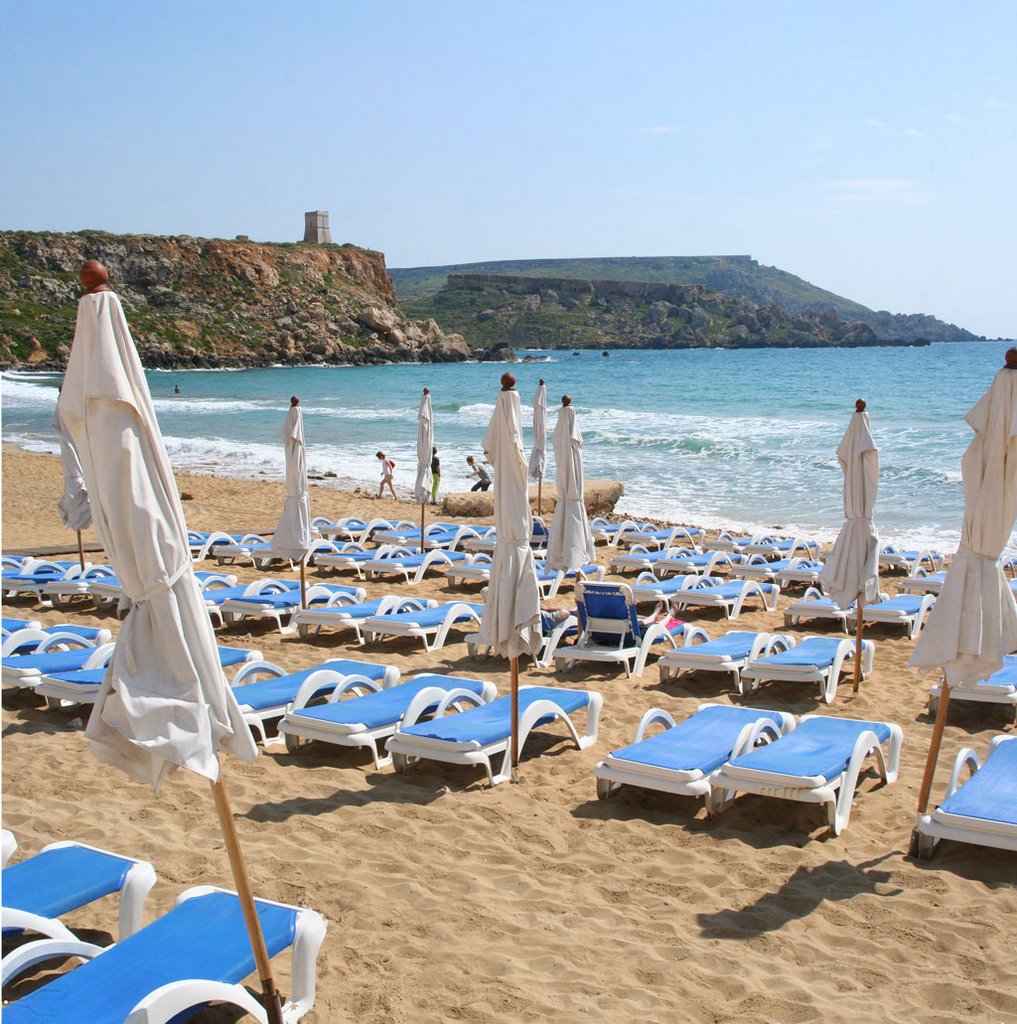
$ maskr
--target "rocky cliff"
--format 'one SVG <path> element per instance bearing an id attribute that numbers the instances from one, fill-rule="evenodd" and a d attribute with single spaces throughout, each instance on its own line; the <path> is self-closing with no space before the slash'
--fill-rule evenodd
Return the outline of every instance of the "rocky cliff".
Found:
<path id="1" fill-rule="evenodd" d="M 843 319 L 833 310 L 787 313 L 775 305 L 759 305 L 743 297 L 730 297 L 697 285 L 626 281 L 587 281 L 577 279 L 499 275 L 449 274 L 446 289 L 427 298 L 406 303 L 407 310 L 439 319 L 443 324 L 462 333 L 471 345 L 490 345 L 502 340 L 521 347 L 592 348 L 808 347 L 827 346 L 851 347 L 902 342 L 879 338 L 867 324 Z"/>
<path id="2" fill-rule="evenodd" d="M 83 232 L 68 234 L 0 231 L 0 366 L 63 367 L 72 337 L 80 287 L 76 275 L 82 260 L 95 257 L 108 267 L 111 285 L 123 300 L 143 362 L 150 367 L 262 366 L 276 364 L 452 361 L 469 357 L 469 349 L 460 335 L 446 335 L 432 319 L 407 320 L 400 311 L 382 254 L 349 245 L 270 244 L 247 241 Z"/>

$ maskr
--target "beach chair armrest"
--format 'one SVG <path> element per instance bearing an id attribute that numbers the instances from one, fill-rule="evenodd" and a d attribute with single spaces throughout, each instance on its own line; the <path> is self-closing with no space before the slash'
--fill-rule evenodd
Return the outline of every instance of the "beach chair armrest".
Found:
<path id="1" fill-rule="evenodd" d="M 709 642 L 711 638 L 708 633 L 703 627 L 686 624 L 684 634 L 682 647 L 690 647 L 696 644 Z"/>
<path id="2" fill-rule="evenodd" d="M 262 676 L 266 678 L 278 678 L 287 674 L 286 670 L 271 662 L 259 660 L 242 663 L 233 677 L 231 686 L 243 685 L 252 680 L 253 677 Z"/>
<path id="3" fill-rule="evenodd" d="M 466 705 L 480 706 L 487 702 L 485 696 L 464 688 L 456 688 L 447 692 L 439 703 L 434 715 L 435 718 L 440 718 L 447 714 L 450 707 L 455 707 L 461 711 L 465 701 Z"/>
<path id="4" fill-rule="evenodd" d="M 236 1006 L 252 1016 L 259 1022 L 267 1022 L 268 1018 L 261 1003 L 241 985 L 201 979 L 190 979 L 171 982 L 152 991 L 136 1004 L 123 1024 L 168 1024 L 186 1011 L 213 1001 Z"/>
<path id="5" fill-rule="evenodd" d="M 963 748 L 957 753 L 944 797 L 944 801 L 952 796 L 959 788 L 961 784 L 960 780 L 963 770 L 967 767 L 971 776 L 981 768 L 980 761 L 975 751 L 970 748 Z"/>
<path id="6" fill-rule="evenodd" d="M 638 743 L 643 740 L 646 732 L 652 725 L 661 724 L 666 730 L 674 727 L 676 723 L 672 715 L 664 709 L 656 708 L 650 708 L 642 717 L 636 730 L 633 743 Z"/>
<path id="7" fill-rule="evenodd" d="M 18 947 L 3 958 L 0 974 L 0 985 L 6 985 L 12 979 L 37 964 L 52 959 L 76 956 L 85 959 L 91 959 L 103 952 L 104 947 L 92 943 L 82 942 L 67 930 L 67 937 L 50 937 L 32 941 Z M 35 924 L 25 925 L 20 924 L 21 915 L 14 925 L 18 927 L 30 927 L 34 931 L 38 930 Z M 39 921 L 49 921 L 50 930 L 60 923 L 40 917 Z M 5 926 L 8 926 L 8 912 L 5 907 Z M 25 915 L 26 918 L 35 918 L 37 915 Z"/>

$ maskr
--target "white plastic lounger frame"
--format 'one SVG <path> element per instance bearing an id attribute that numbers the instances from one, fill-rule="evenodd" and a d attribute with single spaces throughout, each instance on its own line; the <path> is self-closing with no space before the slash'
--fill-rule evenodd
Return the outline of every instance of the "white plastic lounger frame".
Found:
<path id="1" fill-rule="evenodd" d="M 919 817 L 916 827 L 918 835 L 918 857 L 923 858 L 931 857 L 940 839 L 945 839 L 1017 852 L 1017 826 L 1009 822 L 946 812 L 939 805 L 935 810 Z M 961 776 L 966 767 L 972 777 L 983 768 L 976 753 L 970 748 L 964 748 L 957 753 L 942 805 L 962 787 Z M 991 740 L 986 763 L 1001 744 L 1017 741 L 1017 736 L 999 735 Z M 956 691 L 951 687 L 951 699 Z"/>
<path id="2" fill-rule="evenodd" d="M 14 631 L 5 638 L 0 648 L 0 657 L 8 658 L 14 656 L 16 651 L 27 644 L 31 643 L 36 645 L 30 653 L 41 654 L 49 651 L 91 648 L 111 642 L 111 634 L 109 630 L 99 629 L 95 638 L 91 639 L 70 631 L 64 632 L 61 628 L 54 632 L 41 628 L 30 627 Z"/>
<path id="3" fill-rule="evenodd" d="M 658 560 L 647 567 L 657 576 L 663 578 L 676 574 L 693 573 L 704 576 L 714 576 L 716 570 L 722 569 L 732 574 L 741 563 L 742 556 L 736 553 L 724 551 L 712 551 L 701 553 L 708 556 L 708 560 L 701 565 L 696 564 L 686 552 L 681 552 Z"/>
<path id="4" fill-rule="evenodd" d="M 921 631 L 936 600 L 936 595 L 932 593 L 927 593 L 922 596 L 917 612 L 910 614 L 900 609 L 888 608 L 881 608 L 879 603 L 862 606 L 862 622 L 891 624 L 904 626 L 909 639 L 915 639 Z"/>
<path id="5" fill-rule="evenodd" d="M 563 638 L 572 630 L 578 630 L 579 625 L 578 620 L 574 615 L 569 615 L 567 618 L 556 624 L 550 632 L 544 635 L 541 647 L 534 659 L 534 666 L 542 668 L 550 667 L 556 651 Z M 488 645 L 479 645 L 478 640 L 478 633 L 472 633 L 465 638 L 470 657 L 485 658 L 492 655 L 492 648 Z"/>
<path id="6" fill-rule="evenodd" d="M 701 769 L 680 770 L 630 761 L 609 754 L 604 761 L 598 762 L 594 769 L 598 799 L 607 799 L 618 792 L 623 785 L 655 790 L 682 796 L 706 797 L 708 812 L 711 808 L 710 797 L 712 781 L 720 769 L 705 773 Z M 779 712 L 765 712 L 759 709 L 759 717 L 741 729 L 729 756 L 734 759 L 763 742 L 769 742 L 794 729 L 796 723 L 792 715 Z M 642 742 L 651 726 L 660 725 L 666 730 L 675 727 L 677 723 L 671 714 L 664 709 L 652 708 L 644 714 L 638 726 L 632 744 Z M 711 702 L 697 706 L 697 713 L 713 707 L 726 707 Z M 771 718 L 770 714 L 778 714 L 782 720 L 780 726 Z"/>
<path id="7" fill-rule="evenodd" d="M 17 668 L 17 657 L 13 657 L 4 665 L 3 686 L 11 688 L 38 688 L 46 678 L 42 672 L 38 671 L 22 675 L 9 675 L 6 669 Z M 103 668 L 107 665 L 114 649 L 114 642 L 109 642 L 94 648 L 80 667 L 84 670 Z M 65 634 L 56 634 L 57 640 L 52 646 L 41 644 L 32 654 L 40 654 L 49 653 L 54 647 L 62 650 L 75 649 L 68 639 L 61 639 Z M 92 647 L 91 642 L 78 642 L 77 647 L 82 649 Z M 74 637 L 80 641 L 84 638 Z M 68 638 L 74 634 L 67 634 Z"/>
<path id="8" fill-rule="evenodd" d="M 666 549 L 674 547 L 684 547 L 696 552 L 700 552 L 698 538 L 702 536 L 702 531 L 692 529 L 682 526 L 676 526 L 671 528 L 666 538 L 662 538 L 656 535 L 664 531 L 651 530 L 630 532 L 625 534 L 622 539 L 623 543 L 630 545 L 644 545 L 657 549 Z"/>
<path id="9" fill-rule="evenodd" d="M 461 602 L 449 603 L 440 624 L 420 626 L 410 621 L 402 621 L 392 620 L 382 615 L 374 616 L 366 620 L 362 625 L 363 630 L 369 640 L 377 640 L 388 635 L 421 639 L 428 653 L 441 649 L 447 641 L 449 631 L 454 628 L 461 629 L 471 621 L 479 623 L 482 617 L 471 605 Z M 468 617 L 466 621 L 457 622 L 463 615 Z"/>
<path id="10" fill-rule="evenodd" d="M 511 751 L 510 736 L 487 744 L 471 741 L 451 742 L 418 735 L 408 735 L 397 729 L 386 743 L 395 770 L 401 772 L 416 760 L 425 759 L 460 765 L 479 765 L 484 768 L 489 785 L 494 786 L 511 779 Z M 581 751 L 596 742 L 603 697 L 596 691 L 570 691 L 586 693 L 586 732 L 580 735 L 570 716 L 553 699 L 541 699 L 529 704 L 520 714 L 518 729 L 518 749 L 521 755 L 527 738 L 539 722 L 549 716 L 564 722 L 572 739 Z M 453 704 L 454 691 L 441 703 L 433 718 L 443 717 Z M 457 691 L 461 700 L 477 705 L 485 702 L 469 691 Z M 501 755 L 500 765 L 496 771 L 491 761 Z M 520 686 L 520 693 L 534 687 Z M 404 726 L 410 726 L 407 716 Z"/>
<path id="11" fill-rule="evenodd" d="M 909 552 L 898 550 L 891 545 L 887 545 L 881 549 L 879 556 L 879 567 L 905 571 L 910 575 L 914 575 L 919 567 L 923 567 L 937 571 L 944 567 L 945 557 L 942 551 L 925 549 L 915 552 L 916 557 L 908 558 Z"/>
<path id="12" fill-rule="evenodd" d="M 278 607 L 268 603 L 261 605 L 235 599 L 224 602 L 220 610 L 227 626 L 248 618 L 255 619 L 270 619 L 274 621 L 279 631 L 284 634 L 296 632 L 284 625 L 283 618 L 288 623 L 300 607 L 299 590 L 285 590 L 284 593 L 293 594 L 296 600 L 295 604 L 288 607 Z M 338 600 L 346 600 L 350 603 L 356 603 L 364 600 L 366 593 L 363 588 L 357 588 L 351 593 L 344 591 L 333 591 L 330 584 L 316 584 L 309 587 L 306 592 L 306 600 L 309 607 L 317 603 L 334 603 Z"/>
<path id="13" fill-rule="evenodd" d="M 804 619 L 827 619 L 839 622 L 841 629 L 846 629 L 847 619 L 854 614 L 854 601 L 846 610 L 839 607 L 817 587 L 808 587 L 801 599 L 791 603 L 784 610 L 784 628 L 799 624 Z M 887 595 L 880 593 L 880 600 L 887 600 Z"/>
<path id="14" fill-rule="evenodd" d="M 907 577 L 901 581 L 898 587 L 898 593 L 921 594 L 939 594 L 945 582 L 945 571 L 934 572 L 919 566 L 913 575 Z"/>
<path id="15" fill-rule="evenodd" d="M 809 777 L 761 771 L 725 764 L 714 777 L 711 800 L 713 812 L 721 811 L 740 793 L 749 793 L 807 803 L 821 804 L 826 807 L 828 824 L 833 835 L 838 836 L 849 823 L 852 804 L 860 773 L 867 758 L 872 756 L 883 784 L 892 784 L 898 777 L 903 734 L 899 725 L 884 722 L 890 732 L 889 750 L 885 753 L 878 737 L 869 729 L 857 735 L 846 769 L 831 781 L 821 776 Z M 798 720 L 798 728 L 810 719 L 823 716 L 805 715 Z"/>
<path id="16" fill-rule="evenodd" d="M 6 866 L 12 856 L 17 849 L 17 841 L 13 833 L 6 829 L 0 829 L 0 867 Z"/>
<path id="17" fill-rule="evenodd" d="M 132 862 L 118 895 L 118 942 L 140 930 L 146 899 L 156 880 L 156 873 L 150 863 L 83 843 L 63 841 L 47 845 L 39 853 L 64 848 L 80 848 Z M 2 925 L 4 929 L 19 929 L 39 934 L 47 939 L 78 945 L 82 942 L 61 920 L 5 906 L 2 910 Z M 53 952 L 42 952 L 49 947 L 44 940 L 34 940 L 15 948 L 3 958 L 0 968 L 0 984 L 5 985 L 12 979 L 38 963 L 53 956 Z M 90 956 L 101 951 L 103 947 L 89 945 L 96 952 L 91 954 L 71 953 L 66 955 Z M 13 836 L 5 830 L 5 836 Z"/>
<path id="18" fill-rule="evenodd" d="M 446 688 L 439 686 L 428 686 L 416 693 L 398 722 L 391 722 L 372 728 L 361 725 L 342 725 L 288 713 L 279 728 L 289 752 L 296 753 L 302 741 L 318 741 L 342 746 L 367 748 L 371 752 L 376 768 L 381 769 L 393 764 L 392 753 L 379 753 L 378 741 L 392 736 L 400 725 L 409 726 L 419 721 L 429 708 L 437 704 L 441 714 L 450 707 L 460 711 L 465 704 L 488 703 L 496 697 L 496 686 L 484 680 L 482 694 L 478 695 L 465 688 Z M 335 703 L 348 693 L 378 692 L 386 686 L 364 676 L 350 675 L 327 699 L 327 703 Z M 289 710 L 296 711 L 305 706 L 311 691 L 305 695 L 302 691 Z"/>
<path id="19" fill-rule="evenodd" d="M 846 663 L 854 659 L 855 639 L 842 639 L 837 644 L 831 664 L 827 667 L 811 665 L 768 664 L 765 660 L 751 661 L 742 669 L 737 688 L 739 693 L 748 694 L 756 691 L 761 683 L 773 681 L 796 682 L 810 682 L 818 684 L 823 703 L 831 703 L 835 698 L 840 675 Z M 871 640 L 862 640 L 862 679 L 868 677 L 873 669 L 874 645 Z M 799 645 L 812 638 L 804 637 L 799 640 Z"/>
<path id="20" fill-rule="evenodd" d="M 676 681 L 683 672 L 718 672 L 732 674 L 734 686 L 739 689 L 741 671 L 749 662 L 792 647 L 796 644 L 796 639 L 784 634 L 757 633 L 746 658 L 733 658 L 728 654 L 704 652 L 697 649 L 704 643 L 710 643 L 710 638 L 703 631 L 690 628 L 683 647 L 665 652 L 657 662 L 661 682 Z"/>
<path id="21" fill-rule="evenodd" d="M 818 554 L 819 546 L 818 541 L 801 539 L 797 537 L 783 538 L 771 535 L 755 538 L 741 548 L 745 554 L 760 554 L 773 559 L 790 558 L 800 554 L 807 558 L 813 558 Z"/>
<path id="22" fill-rule="evenodd" d="M 493 556 L 485 551 L 477 554 L 467 563 L 455 562 L 445 569 L 444 574 L 450 588 L 458 583 L 462 584 L 471 583 L 489 583 L 493 561 Z"/>
<path id="23" fill-rule="evenodd" d="M 1004 669 L 985 680 L 974 683 L 953 685 L 949 693 L 951 704 L 956 700 L 1003 705 L 1013 708 L 1017 713 L 1017 676 L 1007 670 L 1013 659 L 1008 655 Z M 936 715 L 942 692 L 942 682 L 930 686 L 928 707 L 930 714 Z"/>
<path id="24" fill-rule="evenodd" d="M 472 557 L 466 554 L 463 558 L 453 558 L 451 553 L 438 549 L 428 551 L 419 564 L 408 566 L 400 564 L 399 559 L 405 556 L 411 557 L 420 553 L 406 548 L 394 548 L 385 554 L 362 564 L 363 571 L 372 579 L 384 575 L 401 575 L 409 585 L 416 585 L 420 583 L 429 569 L 433 567 L 446 567 L 453 564 L 470 564 Z"/>

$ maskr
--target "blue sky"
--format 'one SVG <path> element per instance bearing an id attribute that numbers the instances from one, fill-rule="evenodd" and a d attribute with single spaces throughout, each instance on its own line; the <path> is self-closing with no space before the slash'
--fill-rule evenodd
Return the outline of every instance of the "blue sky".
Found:
<path id="1" fill-rule="evenodd" d="M 609 3 L 591 0 L 289 2 L 40 3 L 6 5 L 4 77 L 8 99 L 1 114 L 0 227 L 59 230 L 83 228 L 283 241 L 301 237 L 304 210 L 329 209 L 334 239 L 383 250 L 391 267 L 512 258 L 746 253 L 877 309 L 930 313 L 988 336 L 1017 336 L 1017 5 L 1011 1 L 822 3 L 752 0 Z"/>

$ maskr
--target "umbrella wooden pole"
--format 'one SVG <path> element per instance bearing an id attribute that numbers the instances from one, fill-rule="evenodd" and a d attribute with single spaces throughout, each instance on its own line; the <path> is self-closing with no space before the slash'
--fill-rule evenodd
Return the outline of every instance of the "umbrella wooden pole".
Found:
<path id="1" fill-rule="evenodd" d="M 276 988 L 269 959 L 256 909 L 244 858 L 240 846 L 227 791 L 220 771 L 220 779 L 211 783 L 215 805 L 229 860 L 251 945 L 261 985 L 267 1020 L 271 1024 L 284 1024 L 279 993 Z"/>
<path id="2" fill-rule="evenodd" d="M 301 602 L 301 609 L 307 609 L 306 582 L 306 556 L 300 560 L 300 580 Z"/>
<path id="3" fill-rule="evenodd" d="M 920 790 L 918 813 L 922 814 L 926 813 L 930 799 L 941 743 L 946 721 L 950 694 L 949 687 L 944 677 L 941 687 L 940 697 L 926 764 Z"/>
<path id="4" fill-rule="evenodd" d="M 517 655 L 511 659 L 511 717 L 512 721 L 511 742 L 511 763 L 513 771 L 517 768 L 519 759 L 519 659 Z"/>
<path id="5" fill-rule="evenodd" d="M 857 594 L 856 599 L 856 638 L 855 649 L 853 691 L 856 695 L 859 691 L 862 674 L 863 628 L 861 594 Z"/>
<path id="6" fill-rule="evenodd" d="M 420 509 L 420 549 L 423 554 L 425 548 L 425 503 L 422 501 Z"/>
<path id="7" fill-rule="evenodd" d="M 542 515 L 542 510 L 541 506 L 542 500 L 542 477 L 538 477 L 538 494 L 537 515 L 540 516 Z"/>
<path id="8" fill-rule="evenodd" d="M 85 570 L 85 556 L 83 544 L 82 530 L 76 530 L 77 536 L 79 559 L 82 570 Z"/>

